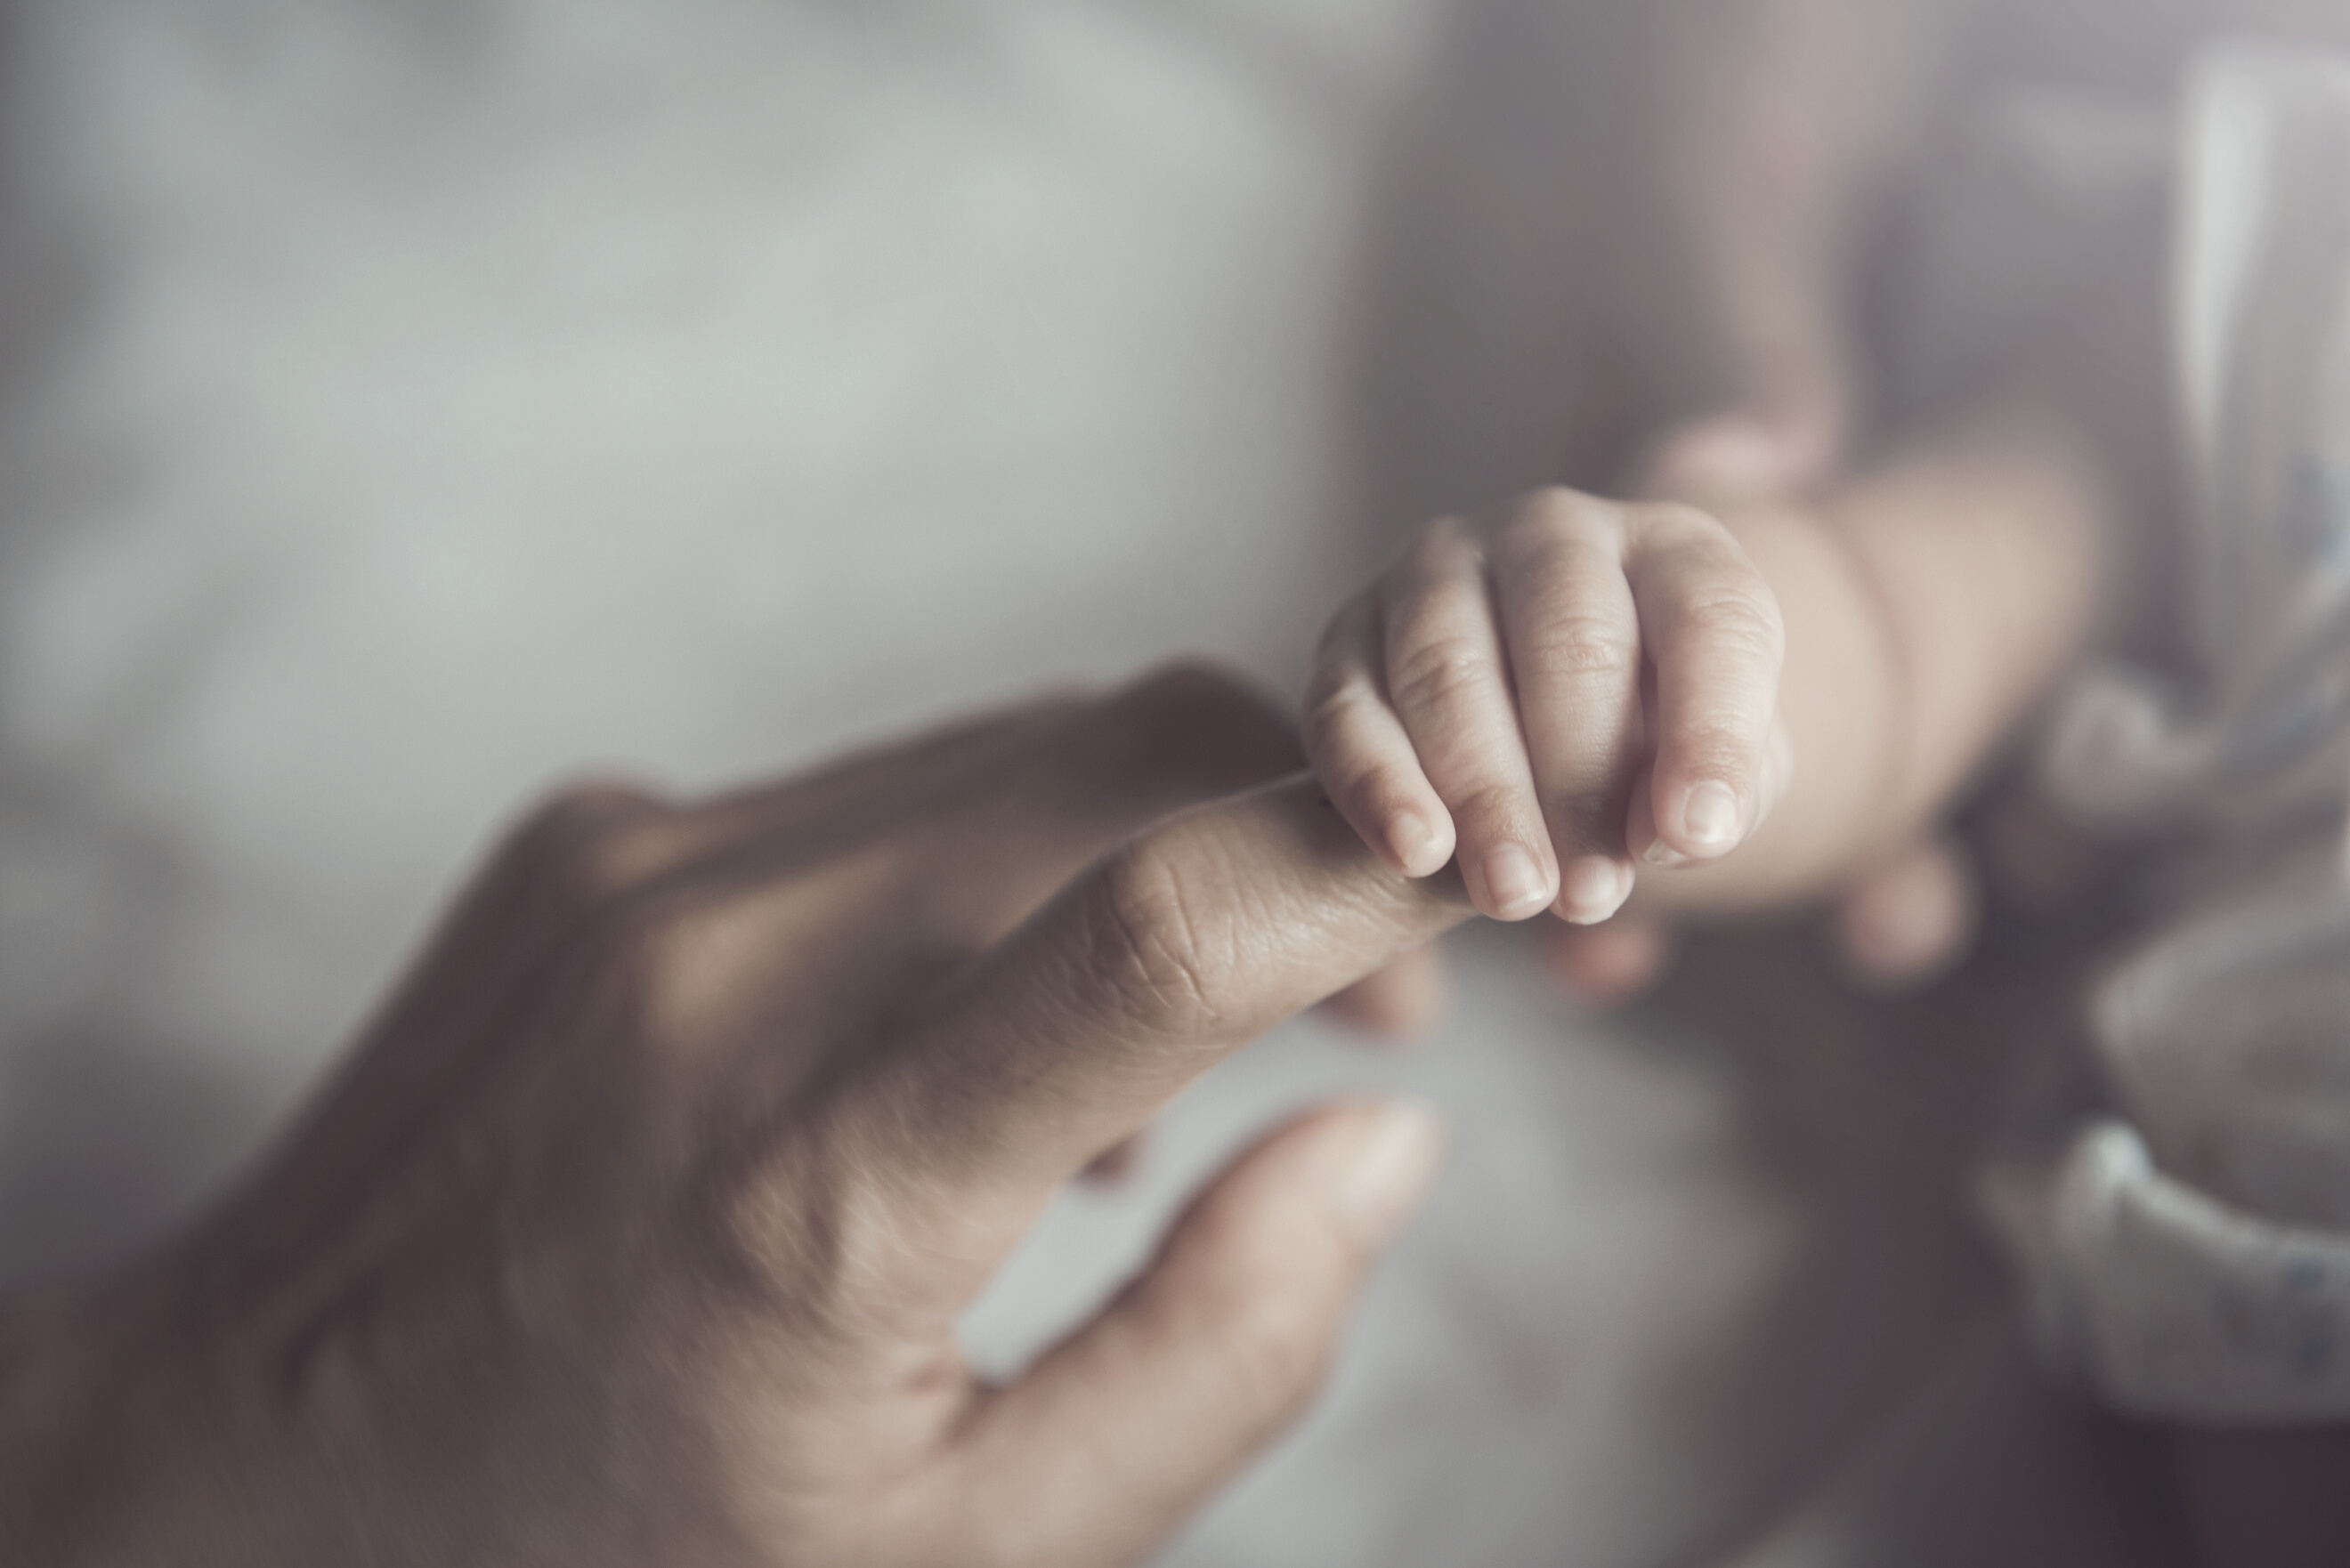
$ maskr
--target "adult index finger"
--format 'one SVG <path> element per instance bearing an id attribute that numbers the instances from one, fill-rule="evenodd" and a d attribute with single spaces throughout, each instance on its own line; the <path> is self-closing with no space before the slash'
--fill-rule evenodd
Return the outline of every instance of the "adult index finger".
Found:
<path id="1" fill-rule="evenodd" d="M 1172 816 L 1101 858 L 993 949 L 890 1050 L 867 1057 L 840 1106 L 874 1164 L 902 1171 L 896 1198 L 950 1227 L 982 1278 L 1026 1230 L 1055 1188 L 1103 1149 L 1136 1130 L 1182 1087 L 1232 1050 L 1473 914 L 1454 870 L 1415 880 L 1391 868 L 1366 846 L 1310 777 L 1300 775 Z M 898 1223 L 920 1225 L 922 1214 L 908 1211 Z"/>

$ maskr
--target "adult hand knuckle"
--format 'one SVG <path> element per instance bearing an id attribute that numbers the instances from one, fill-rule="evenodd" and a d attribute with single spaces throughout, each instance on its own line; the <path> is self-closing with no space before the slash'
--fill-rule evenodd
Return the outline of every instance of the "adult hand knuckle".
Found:
<path id="1" fill-rule="evenodd" d="M 1112 989 L 1123 1011 L 1146 1028 L 1171 1033 L 1200 1026 L 1212 1018 L 1214 987 L 1212 957 L 1203 948 L 1192 902 L 1170 857 L 1150 840 L 1122 848 L 1102 863 L 1092 883 L 1089 909 L 1094 967 L 1091 979 Z"/>
<path id="2" fill-rule="evenodd" d="M 887 1227 L 868 1211 L 876 1206 L 825 1137 L 822 1124 L 794 1128 L 797 1136 L 777 1141 L 754 1157 L 711 1157 L 696 1166 L 684 1234 L 689 1246 L 699 1241 L 702 1261 L 722 1284 L 740 1293 L 759 1309 L 785 1316 L 805 1333 L 829 1334 L 844 1328 L 846 1286 L 853 1277 L 852 1258 L 858 1249 L 876 1245 L 869 1233 Z"/>
<path id="3" fill-rule="evenodd" d="M 509 842 L 508 857 L 533 883 L 539 896 L 559 900 L 595 902 L 623 889 L 642 875 L 671 810 L 652 794 L 627 783 L 596 780 L 569 784 L 545 795 L 528 813 Z"/>
<path id="4" fill-rule="evenodd" d="M 571 782 L 546 793 L 526 814 L 516 836 L 545 853 L 557 855 L 590 846 L 615 830 L 660 810 L 661 805 L 650 792 L 620 780 L 588 779 Z"/>
<path id="5" fill-rule="evenodd" d="M 652 1028 L 677 1012 L 678 993 L 691 966 L 691 956 L 705 936 L 702 919 L 681 895 L 631 900 L 614 909 L 601 923 L 593 940 L 592 961 L 601 979 L 623 997 L 639 1023 Z"/>

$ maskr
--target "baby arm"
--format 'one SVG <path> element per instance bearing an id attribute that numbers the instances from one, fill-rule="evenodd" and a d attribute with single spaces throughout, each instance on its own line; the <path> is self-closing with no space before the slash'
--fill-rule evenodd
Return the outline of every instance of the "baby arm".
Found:
<path id="1" fill-rule="evenodd" d="M 1492 522 L 1434 524 L 1335 618 L 1323 641 L 1306 709 L 1307 748 L 1334 802 L 1372 846 L 1409 875 L 1431 872 L 1457 850 L 1472 898 L 1485 913 L 1514 919 L 1552 906 L 1571 920 L 1606 919 L 1638 878 L 1642 903 L 1702 914 L 1762 908 L 1821 895 L 1932 819 L 1998 747 L 2095 627 L 2110 570 L 2111 489 L 2091 438 L 2054 399 L 2023 389 L 1807 501 L 1740 505 L 1712 516 L 1685 507 L 1608 503 L 1560 492 L 1539 493 Z"/>
<path id="2" fill-rule="evenodd" d="M 1779 708 L 1793 746 L 1792 779 L 1770 821 L 1732 861 L 1642 882 L 1643 904 L 1703 915 L 1785 905 L 1831 892 L 1894 847 L 1916 838 L 1967 789 L 2119 605 L 2125 552 L 2113 521 L 2124 509 L 2105 442 L 2050 392 L 2024 387 L 1807 500 L 1725 509 L 1723 518 L 1781 598 L 1789 631 Z"/>

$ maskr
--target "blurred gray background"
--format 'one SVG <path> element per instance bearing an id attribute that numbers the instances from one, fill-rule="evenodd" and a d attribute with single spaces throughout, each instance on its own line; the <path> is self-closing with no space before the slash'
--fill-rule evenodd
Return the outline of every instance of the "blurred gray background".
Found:
<path id="1" fill-rule="evenodd" d="M 1621 7 L 1518 0 L 56 0 L 6 10 L 0 340 L 0 1280 L 39 1280 L 117 1259 L 213 1198 L 297 1106 L 499 824 L 562 774 L 617 769 L 686 790 L 772 771 L 1045 682 L 1111 680 L 1174 651 L 1207 651 L 1291 691 L 1322 618 L 1409 524 L 1559 476 L 1603 483 L 1573 438 L 1607 406 L 1607 183 Z M 1368 1054 L 1306 1020 L 1242 1056 L 1176 1107 L 1126 1189 L 1072 1193 L 968 1325 L 980 1360 L 1008 1366 L 1131 1268 L 1166 1210 L 1218 1154 L 1289 1104 L 1351 1085 L 1403 1086 L 1451 1114 L 1458 1147 L 1436 1200 L 1377 1282 L 1325 1406 L 1170 1553 L 1192 1564 L 2160 1563 L 2170 1523 L 2146 1441 L 2033 1381 L 1966 1210 L 1965 1171 L 2013 1062 L 2064 1048 L 2070 991 L 2046 930 L 2001 937 L 1970 974 L 1902 1007 L 1847 997 L 1795 930 L 1711 940 L 1660 1001 L 1605 1023 L 1556 1001 L 1504 932 L 1468 937 L 1448 1023 L 1410 1056 Z M 2150 36 L 2186 27 L 2183 11 L 2147 5 Z"/>

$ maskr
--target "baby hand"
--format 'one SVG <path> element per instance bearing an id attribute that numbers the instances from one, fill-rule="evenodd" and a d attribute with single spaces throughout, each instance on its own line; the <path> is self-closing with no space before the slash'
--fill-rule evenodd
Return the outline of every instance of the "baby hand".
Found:
<path id="1" fill-rule="evenodd" d="M 1548 907 L 1577 924 L 1607 919 L 1631 893 L 1635 863 L 1669 867 L 1719 858 L 1743 841 L 1775 801 L 1788 770 L 1784 733 L 1775 720 L 1783 636 L 1777 599 L 1740 544 L 1712 517 L 1679 504 L 1620 504 L 1559 489 L 1534 493 L 1492 521 L 1441 520 L 1422 529 L 1385 573 L 1339 611 L 1322 639 L 1305 710 L 1306 745 L 1327 794 L 1368 844 L 1407 876 L 1428 876 L 1457 854 L 1472 902 L 1490 917 L 1521 920 Z"/>

